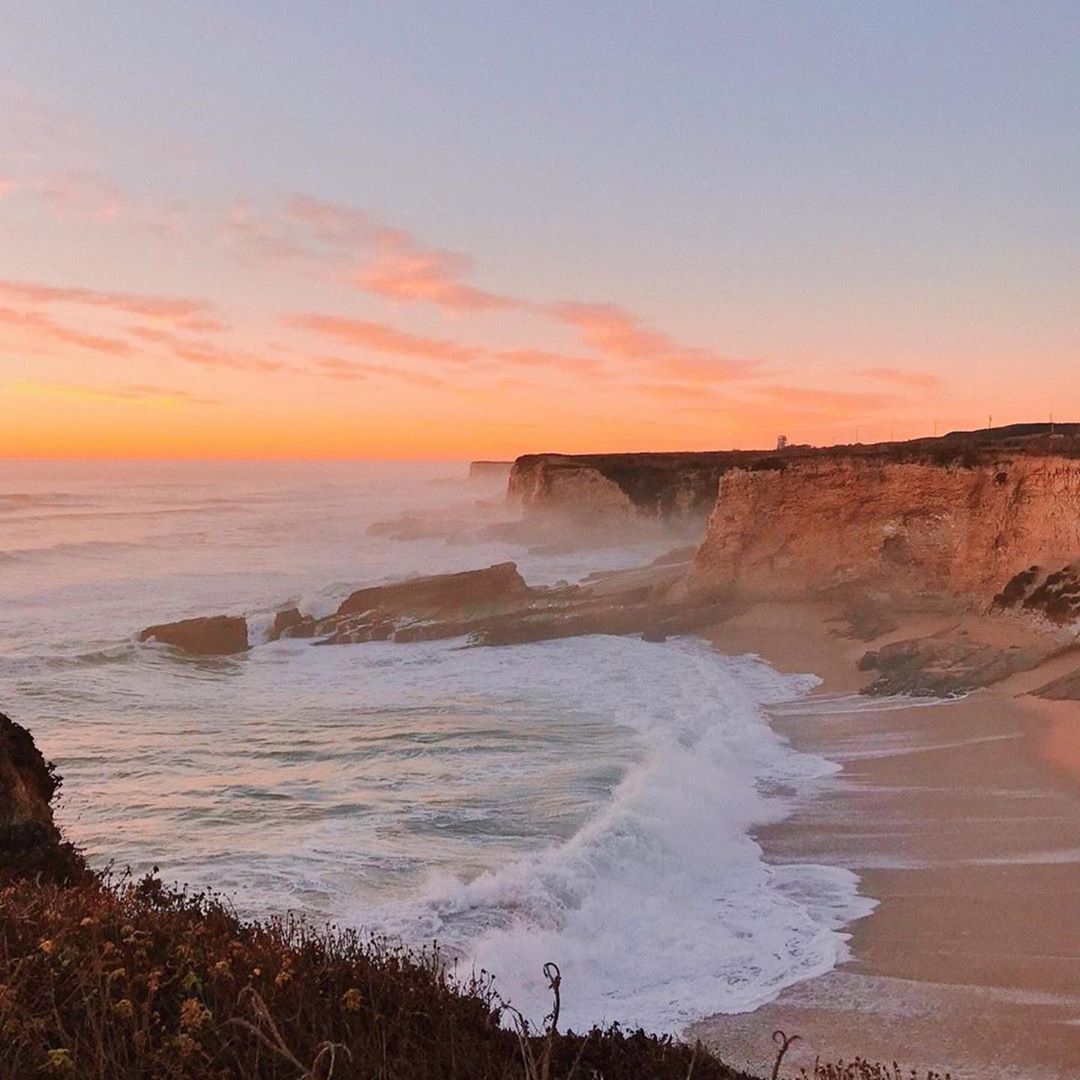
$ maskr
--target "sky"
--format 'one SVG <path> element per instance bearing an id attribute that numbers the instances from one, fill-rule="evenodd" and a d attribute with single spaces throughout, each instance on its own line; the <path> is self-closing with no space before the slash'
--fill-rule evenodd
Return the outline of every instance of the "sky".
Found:
<path id="1" fill-rule="evenodd" d="M 0 23 L 0 456 L 506 459 L 522 453 L 744 448 L 791 442 L 866 442 L 1018 421 L 1080 418 L 1080 7 L 1068 2 L 699 2 L 395 3 L 190 0 L 186 4 L 6 0 Z"/>

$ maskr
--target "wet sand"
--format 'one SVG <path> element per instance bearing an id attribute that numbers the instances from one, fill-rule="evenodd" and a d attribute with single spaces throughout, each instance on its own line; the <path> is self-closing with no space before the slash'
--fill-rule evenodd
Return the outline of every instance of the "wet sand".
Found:
<path id="1" fill-rule="evenodd" d="M 798 748 L 821 753 L 844 766 L 835 786 L 798 804 L 792 818 L 757 835 L 769 861 L 843 865 L 861 876 L 861 892 L 880 901 L 875 913 L 851 926 L 851 960 L 832 972 L 789 989 L 775 1002 L 748 1015 L 708 1018 L 688 1033 L 717 1048 L 730 1063 L 768 1074 L 775 1051 L 770 1035 L 777 1027 L 802 1037 L 786 1058 L 789 1073 L 821 1059 L 863 1057 L 983 1080 L 1074 1080 L 1080 1076 L 1080 704 L 1039 701 L 1025 695 L 1053 675 L 1049 665 L 958 701 L 926 705 L 894 700 L 872 703 L 851 696 L 862 682 L 855 663 L 869 646 L 836 636 L 824 606 L 760 605 L 708 633 L 723 652 L 756 652 L 782 670 L 816 671 L 824 684 L 804 708 L 778 710 L 774 723 Z M 905 625 L 886 640 L 933 631 L 932 615 Z"/>

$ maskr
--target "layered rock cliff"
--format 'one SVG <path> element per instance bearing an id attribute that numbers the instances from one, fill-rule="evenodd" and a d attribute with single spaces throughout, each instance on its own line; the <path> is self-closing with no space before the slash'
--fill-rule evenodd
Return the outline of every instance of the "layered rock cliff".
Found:
<path id="1" fill-rule="evenodd" d="M 1040 437 L 988 434 L 870 448 L 842 448 L 762 461 L 727 471 L 719 480 L 717 499 L 691 574 L 691 586 L 707 592 L 737 591 L 747 595 L 784 597 L 817 594 L 843 586 L 869 586 L 911 595 L 929 593 L 986 608 L 1015 576 L 1028 571 L 1034 583 L 1080 555 L 1080 437 L 1073 434 Z"/>
<path id="2" fill-rule="evenodd" d="M 720 451 L 711 453 L 579 455 L 542 454 L 519 457 L 512 467 L 508 488 L 509 497 L 520 502 L 527 514 L 553 512 L 579 519 L 635 514 L 650 518 L 668 519 L 696 515 L 704 518 L 714 504 L 718 481 L 726 471 L 762 457 L 760 452 Z"/>

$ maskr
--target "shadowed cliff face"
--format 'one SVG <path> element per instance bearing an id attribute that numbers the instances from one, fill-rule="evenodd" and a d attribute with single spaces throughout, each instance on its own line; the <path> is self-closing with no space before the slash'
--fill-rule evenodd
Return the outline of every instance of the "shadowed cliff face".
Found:
<path id="1" fill-rule="evenodd" d="M 46 762 L 26 729 L 0 714 L 0 881 L 14 877 L 40 877 L 44 880 L 65 881 L 80 875 L 85 869 L 82 859 L 71 845 L 64 842 L 54 823 L 51 804 L 61 782 L 50 763 Z"/>
<path id="2" fill-rule="evenodd" d="M 1017 448 L 1002 444 L 973 445 L 952 460 L 927 455 L 818 454 L 787 461 L 782 469 L 734 469 L 721 478 L 716 505 L 692 570 L 692 585 L 705 590 L 736 589 L 749 595 L 790 596 L 813 594 L 845 585 L 880 586 L 907 595 L 926 593 L 957 598 L 985 608 L 1013 577 L 1032 566 L 1060 566 L 1080 554 L 1080 459 L 1070 438 L 1059 446 L 1044 439 Z"/>
<path id="3" fill-rule="evenodd" d="M 713 453 L 598 455 L 575 456 L 552 454 L 528 455 L 517 459 L 510 473 L 508 496 L 520 502 L 527 513 L 554 512 L 580 520 L 636 514 L 648 518 L 671 519 L 686 516 L 706 517 L 714 502 L 719 478 L 730 469 L 750 462 L 762 455 L 750 452 L 719 452 Z"/>

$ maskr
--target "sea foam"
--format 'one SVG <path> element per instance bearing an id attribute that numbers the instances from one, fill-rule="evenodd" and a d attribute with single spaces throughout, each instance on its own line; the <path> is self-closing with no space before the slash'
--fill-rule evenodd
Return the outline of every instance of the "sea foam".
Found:
<path id="1" fill-rule="evenodd" d="M 703 643 L 687 638 L 659 645 L 628 639 L 600 637 L 472 654 L 470 677 L 496 696 L 513 684 L 521 693 L 557 699 L 563 709 L 604 715 L 636 742 L 639 755 L 608 798 L 572 837 L 466 883 L 444 876 L 428 883 L 422 900 L 359 914 L 412 941 L 436 937 L 466 957 L 466 965 L 495 972 L 500 992 L 536 1023 L 551 1005 L 542 965 L 554 960 L 563 972 L 563 1021 L 579 1028 L 601 1021 L 674 1029 L 703 1014 L 751 1010 L 796 981 L 827 971 L 847 954 L 842 925 L 869 912 L 873 903 L 859 896 L 854 874 L 825 866 L 769 866 L 749 832 L 789 813 L 789 795 L 837 771 L 828 760 L 794 751 L 769 728 L 763 706 L 808 690 L 812 680 L 782 676 L 750 658 L 724 658 Z"/>

